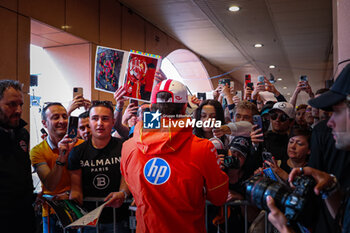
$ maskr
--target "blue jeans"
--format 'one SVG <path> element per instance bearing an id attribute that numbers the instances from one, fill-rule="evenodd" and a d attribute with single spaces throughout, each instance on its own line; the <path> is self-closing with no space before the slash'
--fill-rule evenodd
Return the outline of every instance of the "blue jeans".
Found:
<path id="1" fill-rule="evenodd" d="M 121 221 L 116 223 L 116 232 L 119 233 L 130 233 L 130 231 L 127 220 L 123 220 Z M 113 223 L 109 224 L 98 224 L 99 232 L 100 233 L 114 233 L 114 230 Z M 82 232 L 85 233 L 96 233 L 97 231 L 97 227 L 84 227 Z"/>
<path id="2" fill-rule="evenodd" d="M 50 216 L 49 214 L 50 220 L 50 232 L 48 229 L 48 217 L 43 217 L 43 233 L 64 233 L 63 228 L 60 223 L 56 215 L 55 214 L 51 214 Z M 67 228 L 66 233 L 75 233 L 78 231 L 75 229 L 68 229 Z"/>

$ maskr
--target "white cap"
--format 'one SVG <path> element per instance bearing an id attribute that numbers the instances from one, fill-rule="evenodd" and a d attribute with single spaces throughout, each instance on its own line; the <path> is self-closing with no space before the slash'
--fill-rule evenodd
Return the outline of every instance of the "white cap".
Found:
<path id="1" fill-rule="evenodd" d="M 172 103 L 186 103 L 188 102 L 187 95 L 187 89 L 185 85 L 175 80 L 168 79 L 163 81 L 159 83 L 153 88 L 152 93 L 151 99 L 151 103 L 162 103 L 166 102 L 162 100 L 156 97 L 159 92 L 166 92 L 171 94 L 172 98 L 167 101 L 167 102 Z"/>
<path id="2" fill-rule="evenodd" d="M 295 117 L 295 113 L 293 105 L 287 102 L 279 102 L 275 103 L 273 107 L 269 112 L 274 111 L 272 110 L 277 109 L 283 111 L 289 118 L 294 119 Z"/>

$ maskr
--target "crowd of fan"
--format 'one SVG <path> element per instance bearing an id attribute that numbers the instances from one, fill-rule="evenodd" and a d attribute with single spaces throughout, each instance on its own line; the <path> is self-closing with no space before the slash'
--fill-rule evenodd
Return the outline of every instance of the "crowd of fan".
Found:
<path id="1" fill-rule="evenodd" d="M 331 132 L 326 124 L 332 113 L 313 108 L 305 104 L 296 105 L 298 94 L 305 91 L 312 99 L 328 90 L 324 88 L 314 92 L 308 82 L 300 80 L 289 102 L 266 78 L 264 83 L 256 83 L 255 88 L 245 87 L 243 98 L 238 97 L 233 89 L 228 86 L 219 85 L 213 92 L 214 99 L 201 100 L 193 96 L 191 102 L 196 108 L 190 117 L 203 121 L 214 118 L 223 125 L 219 128 L 202 127 L 193 129 L 193 134 L 198 137 L 211 140 L 217 149 L 221 169 L 229 176 L 229 191 L 227 202 L 245 199 L 245 190 L 243 182 L 251 176 L 263 174 L 265 168 L 270 167 L 282 181 L 287 181 L 291 169 L 299 167 L 310 166 L 336 175 L 342 188 L 350 185 L 350 177 L 345 175 L 350 163 L 350 156 L 346 156 L 347 152 L 336 149 Z M 47 131 L 43 141 L 30 151 L 31 162 L 42 183 L 42 193 L 52 195 L 59 199 L 74 199 L 90 211 L 96 207 L 85 200 L 89 197 L 100 198 L 109 202 L 111 207 L 118 207 L 117 215 L 118 232 L 129 232 L 128 223 L 128 207 L 123 201 L 131 195 L 119 170 L 111 169 L 111 166 L 96 166 L 96 158 L 102 164 L 118 164 L 120 157 L 120 152 L 124 141 L 133 136 L 135 125 L 142 121 L 143 113 L 150 110 L 150 104 L 130 103 L 125 106 L 129 99 L 124 98 L 125 90 L 121 86 L 114 94 L 116 106 L 107 101 L 90 101 L 79 95 L 74 98 L 67 109 L 59 102 L 45 104 L 42 109 L 42 122 Z M 314 212 L 315 216 L 309 226 L 315 232 L 334 232 L 334 221 L 329 215 L 324 204 L 321 201 Z M 241 232 L 244 228 L 244 213 L 240 207 L 232 207 L 228 221 L 229 231 Z M 223 217 L 221 207 L 210 207 L 208 212 L 209 232 L 217 232 L 217 228 L 223 229 Z M 85 108 L 86 112 L 79 115 L 78 130 L 78 140 L 67 137 L 68 118 L 76 108 Z M 53 211 L 43 204 L 43 224 L 45 233 L 49 227 L 52 232 L 62 232 Z M 107 229 L 113 221 L 113 210 L 106 208 L 99 224 Z M 261 211 L 250 206 L 248 219 L 251 224 Z M 224 159 L 228 156 L 236 157 L 239 162 L 237 166 L 227 166 Z M 276 101 L 264 100 L 262 92 L 272 93 Z M 98 169 L 109 169 L 108 178 L 98 176 Z M 262 123 L 260 128 L 255 121 L 256 116 L 260 116 Z M 100 186 L 114 184 L 101 192 Z M 164 75 L 157 74 L 158 81 L 165 79 Z M 263 157 L 264 152 L 270 152 L 271 157 Z M 83 232 L 93 232 L 96 230 L 87 228 Z"/>

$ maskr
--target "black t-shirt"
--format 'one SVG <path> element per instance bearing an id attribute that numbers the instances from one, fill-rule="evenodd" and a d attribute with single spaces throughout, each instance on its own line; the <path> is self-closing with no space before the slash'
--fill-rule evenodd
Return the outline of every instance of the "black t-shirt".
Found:
<path id="1" fill-rule="evenodd" d="M 345 151 L 339 150 L 335 148 L 335 142 L 331 132 L 332 131 L 327 125 L 327 121 L 322 121 L 314 127 L 312 131 L 311 142 L 311 155 L 309 160 L 308 165 L 309 166 L 336 176 L 343 190 L 344 189 L 350 186 L 350 178 L 349 174 L 350 166 L 350 151 Z M 315 225 L 314 233 L 328 233 L 337 232 L 337 224 L 330 215 L 324 201 L 320 200 L 320 210 L 318 211 L 319 217 Z"/>
<path id="2" fill-rule="evenodd" d="M 106 197 L 109 193 L 119 191 L 121 177 L 120 166 L 121 151 L 123 140 L 113 137 L 112 136 L 107 146 L 102 149 L 97 149 L 93 147 L 91 139 L 72 149 L 69 155 L 68 164 L 68 170 L 74 170 L 81 169 L 82 173 L 82 185 L 83 197 L 97 197 L 102 198 Z M 100 219 L 102 223 L 112 222 L 112 208 L 105 208 Z M 123 206 L 117 210 L 117 221 L 128 215 L 127 206 Z M 84 202 L 83 207 L 90 211 L 96 208 L 96 203 Z M 123 214 L 119 213 L 121 210 Z"/>
<path id="3" fill-rule="evenodd" d="M 33 211 L 32 205 L 33 201 L 33 184 L 31 170 L 31 165 L 28 151 L 29 149 L 29 134 L 23 126 L 26 124 L 22 119 L 18 128 L 9 130 L 0 127 L 0 205 L 0 216 L 5 216 L 18 214 L 22 209 L 26 208 L 29 210 Z"/>

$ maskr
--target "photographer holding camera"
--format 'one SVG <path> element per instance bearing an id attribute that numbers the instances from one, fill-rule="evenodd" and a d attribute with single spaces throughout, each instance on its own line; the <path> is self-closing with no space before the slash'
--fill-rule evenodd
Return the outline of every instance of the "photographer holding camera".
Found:
<path id="1" fill-rule="evenodd" d="M 332 130 L 335 141 L 336 148 L 348 151 L 350 151 L 350 69 L 350 64 L 348 64 L 342 71 L 329 91 L 316 98 L 309 101 L 309 104 L 314 107 L 326 110 L 333 109 L 333 114 L 327 124 Z M 303 168 L 294 168 L 289 177 L 290 183 L 297 175 L 305 175 L 312 176 L 316 182 L 314 189 L 316 195 L 322 195 L 322 197 L 325 201 L 329 211 L 333 217 L 337 219 L 341 226 L 343 232 L 350 232 L 350 212 L 349 191 L 348 189 L 346 194 L 341 193 L 337 180 L 333 175 L 308 167 Z M 275 205 L 275 201 L 269 195 L 266 200 L 267 204 L 271 211 L 269 215 L 270 222 L 282 233 L 294 232 L 287 224 L 287 220 L 285 216 Z"/>

